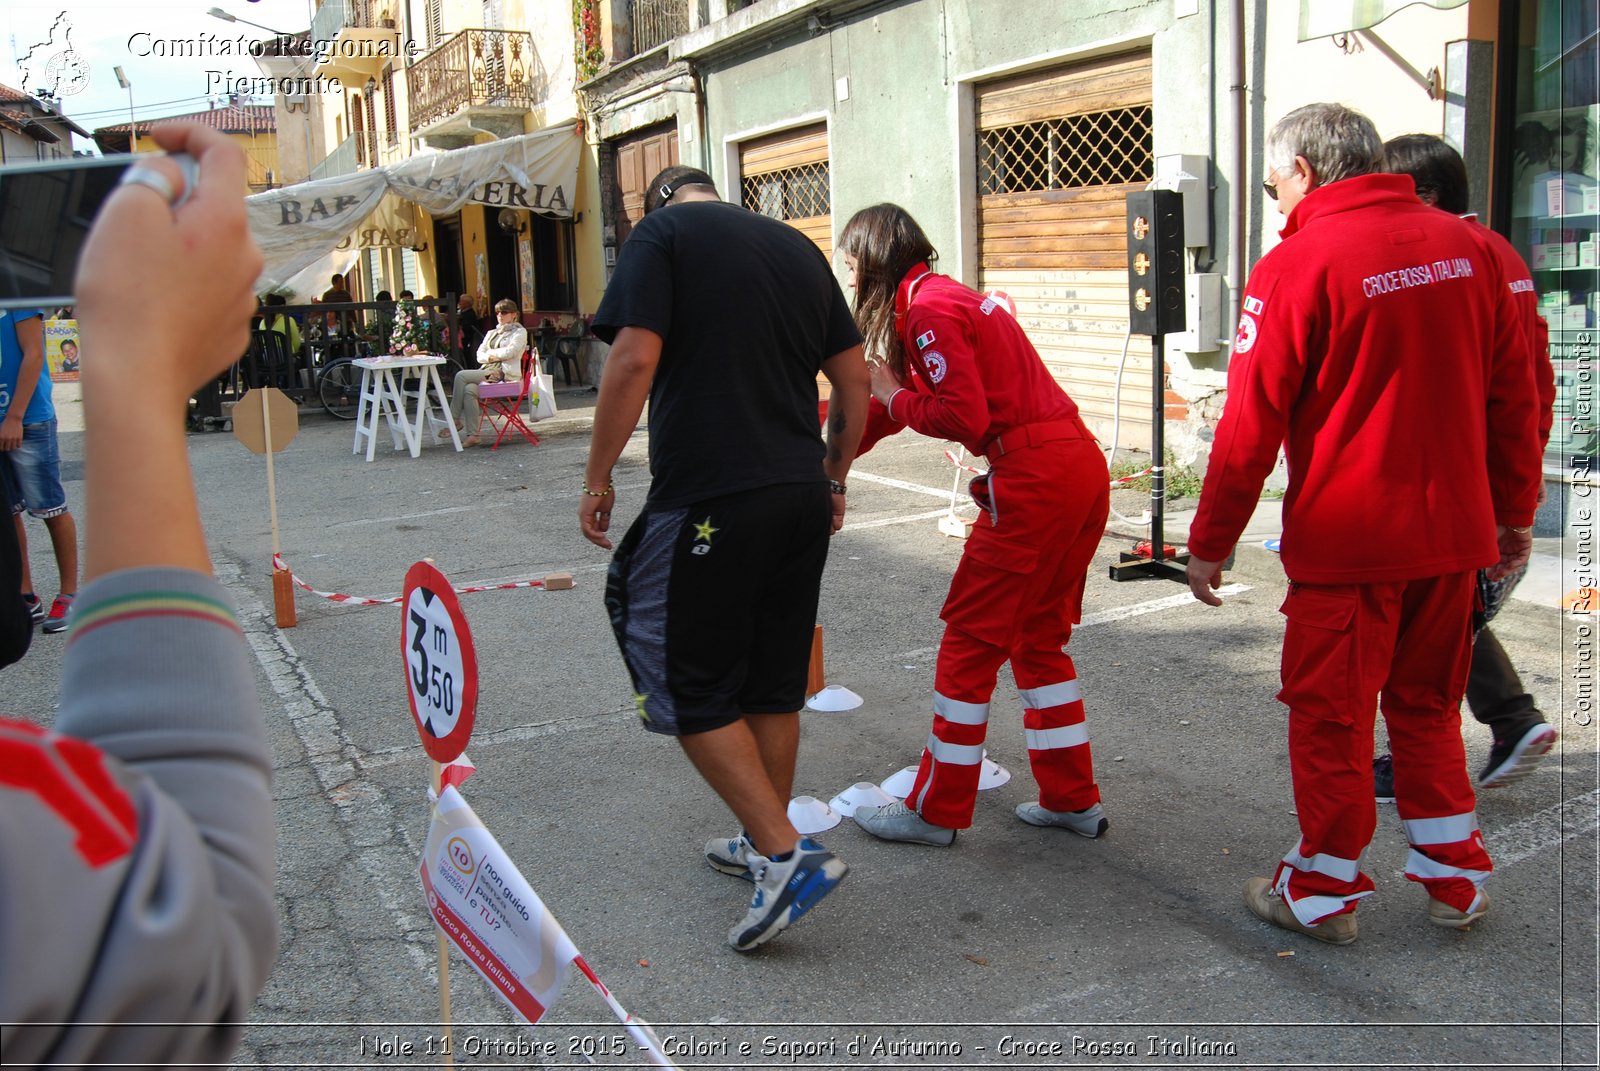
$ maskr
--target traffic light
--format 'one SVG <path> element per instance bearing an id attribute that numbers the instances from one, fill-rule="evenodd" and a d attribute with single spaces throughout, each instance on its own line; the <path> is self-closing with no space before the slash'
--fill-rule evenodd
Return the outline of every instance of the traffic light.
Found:
<path id="1" fill-rule="evenodd" d="M 1186 330 L 1184 278 L 1182 194 L 1171 190 L 1147 190 L 1126 194 L 1129 273 L 1128 279 L 1130 328 L 1133 333 L 1155 336 Z"/>

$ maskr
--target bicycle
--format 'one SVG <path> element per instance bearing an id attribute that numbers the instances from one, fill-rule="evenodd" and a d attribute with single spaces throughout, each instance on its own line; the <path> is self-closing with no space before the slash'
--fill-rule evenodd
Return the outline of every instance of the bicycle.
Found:
<path id="1" fill-rule="evenodd" d="M 318 377 L 317 386 L 318 397 L 322 405 L 329 414 L 338 419 L 353 420 L 358 414 L 362 375 L 362 371 L 354 363 L 354 358 L 343 357 L 324 365 Z"/>
<path id="2" fill-rule="evenodd" d="M 363 370 L 354 365 L 353 357 L 340 357 L 326 364 L 319 375 L 317 385 L 319 400 L 329 414 L 340 420 L 353 420 L 358 414 Z M 447 354 L 445 362 L 439 369 L 443 383 L 453 384 L 454 374 L 465 366 L 453 354 Z M 370 347 L 363 345 L 361 356 L 371 356 Z"/>

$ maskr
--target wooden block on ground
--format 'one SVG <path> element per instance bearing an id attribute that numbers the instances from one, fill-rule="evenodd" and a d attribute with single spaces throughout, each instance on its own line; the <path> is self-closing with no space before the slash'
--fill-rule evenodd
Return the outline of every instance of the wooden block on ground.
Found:
<path id="1" fill-rule="evenodd" d="M 543 586 L 545 590 L 569 590 L 574 588 L 574 582 L 571 574 L 563 572 L 546 574 L 543 580 Z"/>

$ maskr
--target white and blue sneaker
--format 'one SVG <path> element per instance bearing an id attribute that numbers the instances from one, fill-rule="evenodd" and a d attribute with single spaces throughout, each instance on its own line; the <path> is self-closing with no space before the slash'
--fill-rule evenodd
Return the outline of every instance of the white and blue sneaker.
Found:
<path id="1" fill-rule="evenodd" d="M 761 858 L 746 834 L 743 832 L 731 839 L 718 838 L 708 841 L 705 850 L 706 861 L 714 869 L 722 873 L 733 875 L 752 882 L 756 880 L 751 864 L 752 859 Z"/>
<path id="2" fill-rule="evenodd" d="M 808 837 L 802 837 L 787 860 L 773 861 L 751 850 L 749 856 L 756 889 L 746 917 L 729 932 L 729 943 L 738 951 L 749 951 L 771 939 L 797 920 L 841 882 L 848 872 L 848 865 Z"/>

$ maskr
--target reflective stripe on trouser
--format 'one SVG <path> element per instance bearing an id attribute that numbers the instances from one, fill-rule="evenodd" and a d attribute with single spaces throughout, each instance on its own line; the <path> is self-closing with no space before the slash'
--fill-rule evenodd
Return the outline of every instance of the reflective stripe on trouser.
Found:
<path id="1" fill-rule="evenodd" d="M 1371 768 L 1375 707 L 1382 706 L 1392 746 L 1399 813 L 1423 837 L 1465 831 L 1475 804 L 1459 729 L 1459 703 L 1464 689 L 1470 646 L 1472 573 L 1407 581 L 1337 586 L 1293 584 L 1282 608 L 1287 621 L 1283 652 L 1283 686 L 1278 698 L 1289 707 L 1289 752 L 1302 839 L 1280 864 L 1273 883 L 1303 924 L 1349 910 L 1375 887 L 1354 863 L 1371 840 L 1376 824 Z M 1407 876 L 1424 884 L 1432 897 L 1465 911 L 1492 867 L 1476 830 L 1444 843 L 1414 844 Z"/>
<path id="2" fill-rule="evenodd" d="M 1028 672 L 1036 668 L 1038 658 L 1025 659 L 1019 654 L 1012 661 L 1024 707 L 1024 725 L 1031 770 L 1038 785 L 1040 805 L 1052 811 L 1080 811 L 1100 801 L 1094 777 L 1083 703 L 1071 658 L 1060 652 L 1056 660 L 1067 676 L 1047 685 L 1029 686 Z"/>
<path id="3" fill-rule="evenodd" d="M 1302 924 L 1313 925 L 1323 918 L 1353 910 L 1356 902 L 1374 892 L 1374 884 L 1367 875 L 1360 873 L 1358 861 L 1324 854 L 1306 855 L 1306 842 L 1302 839 L 1281 861 L 1274 877 L 1274 887 Z"/>
<path id="4" fill-rule="evenodd" d="M 1005 650 L 987 645 L 951 626 L 941 642 L 936 672 L 933 726 L 922 754 L 917 775 L 906 802 L 929 822 L 948 828 L 969 828 L 978 790 L 990 702 L 999 667 L 1005 660 Z"/>
<path id="5" fill-rule="evenodd" d="M 1446 902 L 1464 911 L 1470 909 L 1479 889 L 1493 872 L 1474 811 L 1437 818 L 1406 819 L 1402 809 L 1402 822 L 1411 847 L 1404 870 L 1408 879 L 1423 884 L 1433 898 Z"/>

